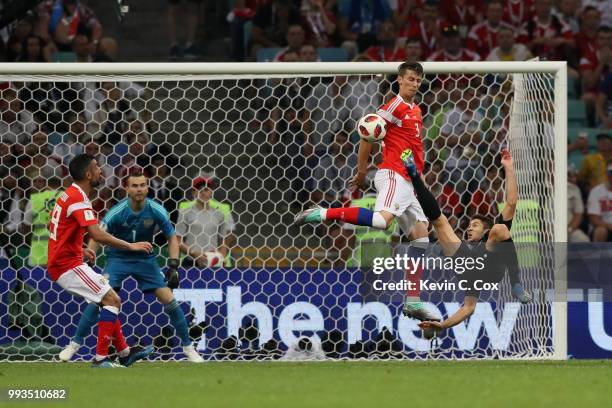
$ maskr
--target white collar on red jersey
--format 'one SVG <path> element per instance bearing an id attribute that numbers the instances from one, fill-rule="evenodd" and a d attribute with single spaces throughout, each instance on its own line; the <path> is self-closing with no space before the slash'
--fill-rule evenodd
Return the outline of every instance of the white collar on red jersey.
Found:
<path id="1" fill-rule="evenodd" d="M 72 186 L 73 186 L 81 193 L 84 198 L 85 202 L 89 202 L 90 201 L 87 195 L 82 188 L 75 183 L 73 183 Z"/>
<path id="2" fill-rule="evenodd" d="M 414 109 L 415 105 L 415 103 L 410 103 L 405 101 L 403 97 L 402 97 L 399 93 L 395 95 L 411 109 Z"/>

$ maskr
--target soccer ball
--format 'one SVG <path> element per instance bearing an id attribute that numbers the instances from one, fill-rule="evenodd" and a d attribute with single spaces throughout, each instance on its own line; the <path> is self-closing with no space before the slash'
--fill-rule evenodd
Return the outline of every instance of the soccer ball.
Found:
<path id="1" fill-rule="evenodd" d="M 370 142 L 379 142 L 385 138 L 387 127 L 385 120 L 380 116 L 376 114 L 367 114 L 360 119 L 357 125 L 357 130 L 360 137 L 364 140 Z"/>

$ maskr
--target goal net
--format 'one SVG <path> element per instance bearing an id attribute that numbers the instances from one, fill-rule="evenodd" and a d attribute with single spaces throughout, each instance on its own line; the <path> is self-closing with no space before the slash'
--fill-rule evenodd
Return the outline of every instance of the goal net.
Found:
<path id="1" fill-rule="evenodd" d="M 558 186 L 565 188 L 564 161 L 558 158 L 565 145 L 563 63 L 471 64 L 425 63 L 426 76 L 417 99 L 424 118 L 425 179 L 460 237 L 473 213 L 496 217 L 505 199 L 499 152 L 507 146 L 514 157 L 520 197 L 512 232 L 518 245 L 522 280 L 535 299 L 528 306 L 515 303 L 506 277 L 499 291 L 482 292 L 472 318 L 430 340 L 424 338 L 415 321 L 401 315 L 402 297 L 374 298 L 367 294 L 372 276 L 365 264 L 374 257 L 403 252 L 410 242 L 403 233 L 351 229 L 338 223 L 297 228 L 291 224 L 295 214 L 315 203 L 327 207 L 370 204 L 374 189 L 355 196 L 346 187 L 356 168 L 358 139 L 354 124 L 366 113 L 373 112 L 397 92 L 395 63 L 299 64 L 271 63 L 267 64 L 160 64 L 19 65 L 2 66 L 0 138 L 2 191 L 0 310 L 0 360 L 21 361 L 53 360 L 72 337 L 86 303 L 51 282 L 45 272 L 49 212 L 59 191 L 71 184 L 66 165 L 74 155 L 85 152 L 97 157 L 105 178 L 92 202 L 99 218 L 126 195 L 121 182 L 131 167 L 143 167 L 150 178 L 149 193 L 168 210 L 179 232 L 186 227 L 198 245 L 188 211 L 217 211 L 224 219 L 213 235 L 219 241 L 194 260 L 182 253 L 181 283 L 174 293 L 190 324 L 190 334 L 206 359 L 271 359 L 286 355 L 286 349 L 312 346 L 313 350 L 295 354 L 304 359 L 333 358 L 565 358 L 565 318 L 552 293 L 556 280 L 563 280 L 552 243 L 564 241 L 565 211 Z M 119 293 L 123 301 L 120 316 L 128 344 L 156 345 L 158 359 L 182 359 L 181 348 L 162 306 L 151 293 L 143 294 L 133 278 L 126 279 Z M 422 301 L 435 313 L 445 318 L 460 307 L 464 293 L 458 291 L 421 291 Z M 202 209 L 192 187 L 197 176 L 213 180 L 212 200 Z M 89 360 L 96 347 L 95 327 L 77 354 L 77 359 Z M 425 277 L 434 281 L 455 280 L 453 271 L 425 270 Z M 156 237 L 159 264 L 164 266 L 168 255 L 164 237 Z M 230 249 L 216 266 L 208 265 L 220 245 Z M 98 253 L 97 268 L 103 273 L 107 257 Z M 375 147 L 371 169 L 380 159 L 380 149 Z"/>

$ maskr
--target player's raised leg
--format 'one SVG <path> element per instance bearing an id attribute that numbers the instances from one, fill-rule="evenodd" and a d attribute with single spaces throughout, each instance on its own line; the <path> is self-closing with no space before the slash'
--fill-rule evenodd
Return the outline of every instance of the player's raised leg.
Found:
<path id="1" fill-rule="evenodd" d="M 412 157 L 406 157 L 405 162 L 407 171 L 412 180 L 412 184 L 418 200 L 426 216 L 432 224 L 438 236 L 439 241 L 446 256 L 451 256 L 458 250 L 461 244 L 461 240 L 454 231 L 447 218 L 443 215 L 436 199 L 427 188 L 424 183 L 418 172 Z"/>
<path id="2" fill-rule="evenodd" d="M 394 216 L 388 212 L 382 211 L 373 211 L 366 208 L 356 207 L 326 208 L 316 207 L 303 211 L 295 216 L 294 225 L 302 225 L 308 223 L 319 223 L 325 221 L 339 221 L 361 226 L 366 226 L 378 229 L 387 229 L 393 220 Z"/>

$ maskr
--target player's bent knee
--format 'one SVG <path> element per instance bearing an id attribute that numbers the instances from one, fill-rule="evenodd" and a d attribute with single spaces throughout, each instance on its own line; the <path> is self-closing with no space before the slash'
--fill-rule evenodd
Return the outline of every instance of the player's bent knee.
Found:
<path id="1" fill-rule="evenodd" d="M 411 238 L 412 240 L 421 238 L 425 238 L 428 237 L 428 223 L 423 221 L 417 221 L 413 229 L 411 234 Z"/>
<path id="2" fill-rule="evenodd" d="M 395 217 L 394 215 L 388 212 L 383 210 L 376 213 L 375 212 L 375 217 L 378 213 L 384 220 L 385 224 L 384 229 L 388 229 L 393 222 Z M 373 227 L 377 224 L 373 222 Z"/>
<path id="3" fill-rule="evenodd" d="M 102 306 L 111 306 L 115 307 L 120 308 L 121 304 L 121 300 L 117 293 L 113 290 L 111 289 L 106 293 L 102 299 L 102 301 L 100 302 Z"/>

